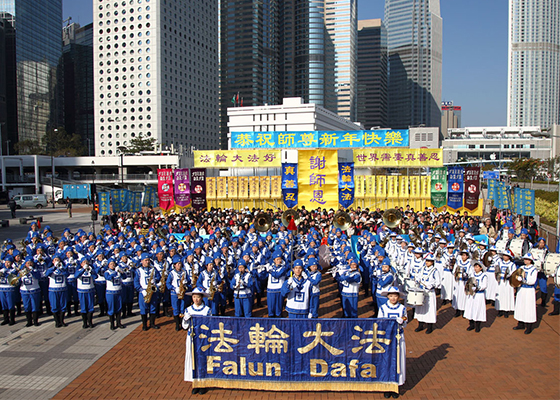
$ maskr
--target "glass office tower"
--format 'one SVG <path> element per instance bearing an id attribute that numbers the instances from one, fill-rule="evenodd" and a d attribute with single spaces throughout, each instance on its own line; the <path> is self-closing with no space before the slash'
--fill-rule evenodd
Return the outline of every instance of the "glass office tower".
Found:
<path id="1" fill-rule="evenodd" d="M 31 140 L 40 142 L 46 131 L 58 125 L 58 108 L 57 97 L 55 92 L 57 80 L 57 68 L 61 54 L 62 46 L 61 37 L 62 15 L 62 0 L 0 0 L 0 13 L 8 20 L 15 30 L 15 52 L 17 96 L 17 116 L 13 115 L 8 116 L 7 136 L 11 146 L 19 141 Z"/>

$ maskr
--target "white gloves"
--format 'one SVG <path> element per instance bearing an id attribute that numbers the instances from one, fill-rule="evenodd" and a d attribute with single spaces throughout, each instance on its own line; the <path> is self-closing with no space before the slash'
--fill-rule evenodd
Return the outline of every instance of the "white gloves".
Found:
<path id="1" fill-rule="evenodd" d="M 142 290 L 142 292 L 141 292 L 143 296 L 146 296 L 147 295 L 147 291 L 146 290 Z"/>
<path id="2" fill-rule="evenodd" d="M 400 317 L 397 317 L 396 320 L 398 323 L 399 324 L 403 324 L 404 320 Z"/>

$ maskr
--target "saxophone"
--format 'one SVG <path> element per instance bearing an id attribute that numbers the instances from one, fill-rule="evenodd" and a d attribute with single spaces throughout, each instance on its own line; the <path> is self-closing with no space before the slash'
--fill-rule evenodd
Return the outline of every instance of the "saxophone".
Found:
<path id="1" fill-rule="evenodd" d="M 154 280 L 155 268 L 153 268 L 149 279 L 148 285 L 146 289 L 146 294 L 144 297 L 144 302 L 146 303 L 150 303 L 154 290 Z"/>
<path id="2" fill-rule="evenodd" d="M 216 288 L 214 284 L 214 281 L 215 279 L 213 274 L 210 281 L 208 292 L 209 292 L 209 300 L 212 301 L 214 297 L 216 290 Z"/>
<path id="3" fill-rule="evenodd" d="M 185 294 L 186 288 L 184 284 L 184 280 L 185 278 L 186 272 L 183 274 L 182 274 L 179 285 L 179 291 L 177 295 L 177 298 L 181 300 L 183 299 Z"/>
<path id="4" fill-rule="evenodd" d="M 28 275 L 29 271 L 29 270 L 25 265 L 19 272 L 19 274 L 14 278 L 9 281 L 10 285 L 13 286 L 17 286 L 20 282 L 22 278 Z"/>
<path id="5" fill-rule="evenodd" d="M 159 289 L 162 294 L 165 292 L 166 288 L 166 282 L 168 274 L 167 269 L 165 264 L 163 270 L 162 268 L 161 284 Z"/>

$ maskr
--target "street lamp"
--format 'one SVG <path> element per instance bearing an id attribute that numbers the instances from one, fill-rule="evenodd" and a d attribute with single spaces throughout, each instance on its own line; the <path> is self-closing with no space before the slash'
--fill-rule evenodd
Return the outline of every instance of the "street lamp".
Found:
<path id="1" fill-rule="evenodd" d="M 55 170 L 54 163 L 53 148 L 52 145 L 50 149 L 51 157 L 51 185 L 52 205 L 53 210 L 55 207 L 55 199 L 54 184 Z M 56 127 L 53 131 L 57 134 L 58 130 Z"/>
<path id="2" fill-rule="evenodd" d="M 126 147 L 124 146 L 120 146 L 116 148 L 119 150 L 121 159 L 121 185 L 124 189 L 124 152 L 126 151 Z"/>

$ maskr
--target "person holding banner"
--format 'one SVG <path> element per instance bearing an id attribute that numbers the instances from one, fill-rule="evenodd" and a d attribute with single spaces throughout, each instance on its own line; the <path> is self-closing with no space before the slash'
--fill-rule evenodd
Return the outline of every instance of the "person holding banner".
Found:
<path id="1" fill-rule="evenodd" d="M 399 345 L 398 373 L 398 383 L 400 387 L 405 383 L 406 377 L 406 345 L 404 335 L 404 329 L 407 324 L 407 311 L 405 306 L 399 302 L 400 292 L 398 288 L 393 286 L 388 289 L 385 293 L 388 299 L 388 301 L 380 307 L 379 311 L 378 318 L 391 318 L 396 320 L 399 325 L 399 334 L 400 336 L 398 345 Z M 400 393 L 394 393 L 386 392 L 384 395 L 385 398 L 398 398 Z"/>
<path id="2" fill-rule="evenodd" d="M 184 380 L 191 382 L 193 381 L 193 372 L 195 368 L 194 359 L 194 350 L 192 338 L 194 334 L 191 317 L 195 315 L 204 316 L 212 316 L 210 308 L 203 303 L 203 298 L 208 297 L 208 294 L 199 287 L 195 287 L 192 292 L 185 293 L 193 298 L 192 299 L 194 303 L 184 310 L 182 322 L 182 328 L 188 331 L 186 338 L 186 350 L 185 363 Z M 200 389 L 194 387 L 192 390 L 192 394 L 199 394 L 204 395 L 208 390 L 204 388 Z"/>
<path id="3" fill-rule="evenodd" d="M 308 318 L 309 312 L 309 307 L 312 283 L 303 276 L 303 263 L 301 259 L 299 259 L 295 261 L 294 260 L 293 275 L 283 282 L 281 291 L 282 297 L 287 297 L 286 308 L 290 318 Z"/>

